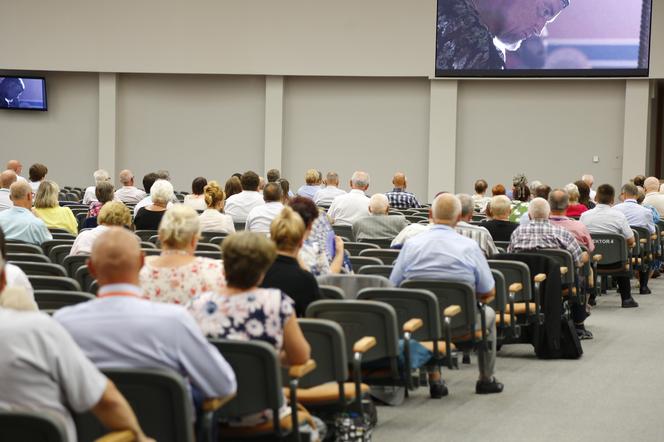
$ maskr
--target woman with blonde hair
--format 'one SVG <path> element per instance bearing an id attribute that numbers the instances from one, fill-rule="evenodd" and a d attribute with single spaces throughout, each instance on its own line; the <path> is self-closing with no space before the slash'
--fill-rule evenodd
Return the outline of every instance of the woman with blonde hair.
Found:
<path id="1" fill-rule="evenodd" d="M 58 185 L 52 181 L 44 180 L 38 187 L 34 202 L 34 207 L 33 212 L 44 221 L 48 228 L 57 228 L 64 229 L 75 235 L 78 233 L 78 223 L 72 211 L 67 207 L 60 207 L 58 200 L 60 190 Z"/>
<path id="2" fill-rule="evenodd" d="M 121 202 L 113 201 L 103 205 L 97 217 L 98 226 L 91 229 L 82 231 L 75 240 L 69 255 L 75 255 L 90 254 L 95 240 L 112 226 L 120 226 L 132 229 L 132 218 L 130 209 Z"/>
<path id="3" fill-rule="evenodd" d="M 225 201 L 225 194 L 216 181 L 211 181 L 204 187 L 203 192 L 207 208 L 199 217 L 201 227 L 201 231 L 216 231 L 228 233 L 234 233 L 235 229 L 233 220 L 231 216 L 222 213 Z"/>
<path id="4" fill-rule="evenodd" d="M 261 286 L 267 288 L 278 288 L 294 300 L 297 317 L 303 317 L 309 304 L 320 299 L 320 291 L 316 279 L 310 272 L 303 270 L 298 261 L 298 256 L 304 242 L 307 231 L 304 221 L 299 214 L 289 207 L 285 207 L 277 217 L 271 222 L 270 233 L 271 239 L 275 242 L 277 251 L 276 259 L 266 274 Z"/>
<path id="5" fill-rule="evenodd" d="M 180 304 L 184 304 L 196 295 L 209 291 L 218 292 L 226 286 L 222 261 L 208 258 L 193 256 L 200 236 L 200 224 L 198 214 L 193 208 L 183 205 L 175 205 L 166 211 L 160 223 L 158 233 L 162 251 L 160 255 L 147 257 L 140 273 L 140 283 L 145 297 L 154 301 Z"/>
<path id="6" fill-rule="evenodd" d="M 585 205 L 580 203 L 580 193 L 578 188 L 576 184 L 571 183 L 565 186 L 565 190 L 569 196 L 569 204 L 566 212 L 566 216 L 571 217 L 577 218 L 581 216 L 588 209 Z"/>

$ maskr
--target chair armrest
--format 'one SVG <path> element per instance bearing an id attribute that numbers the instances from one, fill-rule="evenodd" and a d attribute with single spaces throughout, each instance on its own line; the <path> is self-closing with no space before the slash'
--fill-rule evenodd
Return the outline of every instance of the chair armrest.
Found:
<path id="1" fill-rule="evenodd" d="M 561 266 L 560 269 L 561 276 L 562 275 L 566 275 L 568 273 L 569 269 L 565 266 Z"/>
<path id="2" fill-rule="evenodd" d="M 547 274 L 541 273 L 539 274 L 538 274 L 533 277 L 533 281 L 537 283 L 540 283 L 546 280 L 546 275 Z"/>
<path id="3" fill-rule="evenodd" d="M 365 353 L 376 345 L 376 338 L 371 336 L 366 336 L 354 343 L 353 348 L 353 353 Z"/>
<path id="4" fill-rule="evenodd" d="M 645 244 L 647 243 L 647 239 L 643 238 L 639 240 L 640 244 Z"/>
<path id="5" fill-rule="evenodd" d="M 653 234 L 650 236 L 651 240 L 655 240 L 657 239 L 657 235 L 655 234 Z"/>
<path id="6" fill-rule="evenodd" d="M 508 287 L 508 291 L 512 293 L 517 293 L 523 290 L 523 286 L 522 283 L 513 283 Z"/>
<path id="7" fill-rule="evenodd" d="M 603 255 L 599 254 L 595 254 L 597 255 L 593 255 L 592 260 L 594 262 L 598 262 L 602 260 L 603 259 Z"/>
<path id="8" fill-rule="evenodd" d="M 291 366 L 289 369 L 289 376 L 292 378 L 301 378 L 313 371 L 316 367 L 316 362 L 312 359 L 307 360 L 304 364 Z"/>
<path id="9" fill-rule="evenodd" d="M 133 431 L 127 430 L 122 431 L 115 431 L 95 440 L 95 442 L 133 442 L 136 440 L 136 436 Z"/>
<path id="10" fill-rule="evenodd" d="M 451 305 L 447 307 L 443 310 L 443 315 L 447 317 L 453 317 L 461 313 L 461 307 L 458 305 Z"/>
<path id="11" fill-rule="evenodd" d="M 406 322 L 403 326 L 403 332 L 412 334 L 423 326 L 423 322 L 421 319 L 417 318 L 413 318 Z"/>
<path id="12" fill-rule="evenodd" d="M 202 410 L 205 412 L 212 412 L 217 410 L 234 398 L 237 395 L 233 394 L 226 397 L 220 398 L 212 398 L 204 400 L 202 404 Z"/>

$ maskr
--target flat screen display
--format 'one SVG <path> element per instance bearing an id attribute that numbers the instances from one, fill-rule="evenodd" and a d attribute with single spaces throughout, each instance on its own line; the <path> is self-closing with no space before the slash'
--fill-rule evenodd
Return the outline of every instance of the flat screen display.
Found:
<path id="1" fill-rule="evenodd" d="M 19 110 L 30 110 L 47 111 L 47 104 L 45 79 L 40 77 L 0 76 L 0 109 Z"/>
<path id="2" fill-rule="evenodd" d="M 507 76 L 536 76 L 545 77 L 568 76 L 648 76 L 652 0 L 438 0 L 436 36 L 436 77 L 473 76 L 500 77 Z"/>

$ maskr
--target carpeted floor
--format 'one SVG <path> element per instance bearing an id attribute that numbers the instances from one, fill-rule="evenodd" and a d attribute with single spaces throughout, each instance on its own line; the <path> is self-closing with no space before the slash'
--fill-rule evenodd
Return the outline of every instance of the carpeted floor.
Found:
<path id="1" fill-rule="evenodd" d="M 380 406 L 378 410 L 379 422 L 373 438 L 376 442 L 450 441 L 664 441 L 664 302 L 664 279 L 656 279 L 650 283 L 653 295 L 634 296 L 641 307 L 634 309 L 621 309 L 619 296 L 613 291 L 599 299 L 586 323 L 588 329 L 593 332 L 595 339 L 583 341 L 584 355 L 580 360 L 536 360 L 531 346 L 523 345 L 504 346 L 498 354 L 496 376 L 505 386 L 504 392 L 497 395 L 481 396 L 474 393 L 477 370 L 476 359 L 457 370 L 442 372 L 451 393 L 441 400 L 429 399 L 428 388 L 419 388 L 399 407 Z"/>

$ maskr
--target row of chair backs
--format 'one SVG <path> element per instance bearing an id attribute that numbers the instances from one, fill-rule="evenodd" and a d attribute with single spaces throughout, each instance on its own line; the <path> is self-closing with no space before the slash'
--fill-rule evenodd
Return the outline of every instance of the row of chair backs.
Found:
<path id="1" fill-rule="evenodd" d="M 7 441 L 53 442 L 65 442 L 68 440 L 66 430 L 62 421 L 46 413 L 31 412 L 23 411 L 0 411 L 0 441 Z"/>
<path id="2" fill-rule="evenodd" d="M 591 235 L 595 248 L 593 252 L 594 255 L 601 255 L 602 257 L 598 264 L 601 266 L 611 267 L 615 267 L 624 272 L 629 270 L 628 268 L 630 260 L 629 255 L 629 250 L 623 236 L 618 234 L 592 233 Z"/>
<path id="3" fill-rule="evenodd" d="M 525 263 L 519 261 L 499 260 L 488 260 L 489 266 L 492 270 L 498 270 L 504 278 L 506 288 L 515 283 L 521 283 L 523 287 L 521 291 L 515 294 L 515 302 L 531 301 L 533 298 L 531 284 L 531 276 L 529 268 Z"/>
<path id="4" fill-rule="evenodd" d="M 297 321 L 311 349 L 311 357 L 316 363 L 316 369 L 301 380 L 299 386 L 303 388 L 309 388 L 329 382 L 344 383 L 349 376 L 346 340 L 343 329 L 337 322 L 321 319 L 302 318 Z"/>

